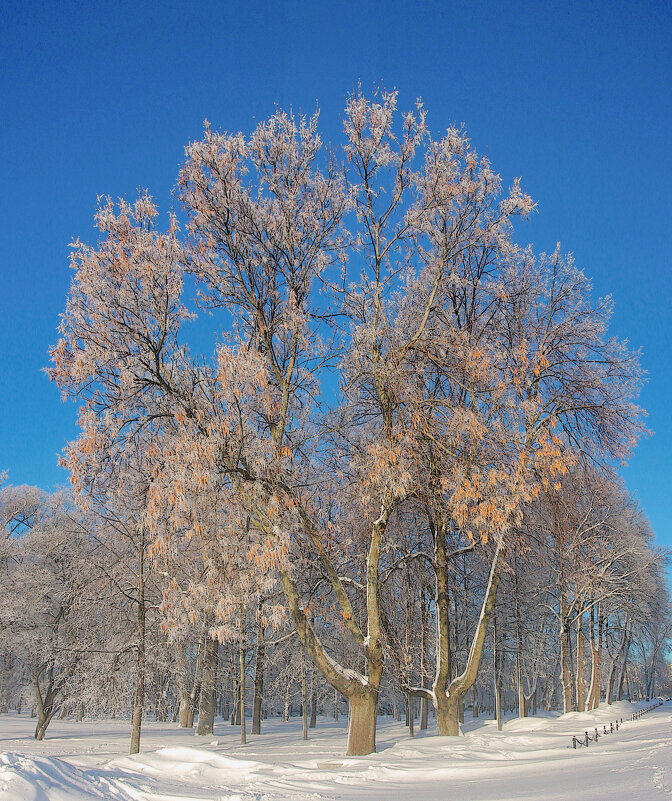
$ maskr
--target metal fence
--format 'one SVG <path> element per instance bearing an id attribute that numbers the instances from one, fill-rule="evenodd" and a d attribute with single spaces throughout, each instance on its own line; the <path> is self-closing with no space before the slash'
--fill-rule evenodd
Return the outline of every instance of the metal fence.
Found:
<path id="1" fill-rule="evenodd" d="M 575 750 L 579 746 L 583 746 L 588 747 L 591 742 L 597 743 L 601 737 L 618 731 L 623 724 L 623 717 L 614 722 L 607 724 L 603 724 L 603 730 L 600 732 L 596 726 L 594 732 L 591 736 L 586 730 L 583 737 L 572 736 L 572 746 Z M 659 699 L 657 702 L 632 714 L 631 720 L 637 720 L 650 711 L 662 705 L 663 701 Z"/>

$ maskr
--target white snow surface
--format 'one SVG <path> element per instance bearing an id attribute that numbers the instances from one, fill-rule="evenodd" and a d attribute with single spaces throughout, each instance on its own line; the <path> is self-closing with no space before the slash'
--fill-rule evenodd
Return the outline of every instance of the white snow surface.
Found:
<path id="1" fill-rule="evenodd" d="M 584 801 L 654 801 L 672 796 L 672 703 L 666 703 L 636 721 L 628 720 L 635 706 L 624 702 L 589 712 L 508 720 L 500 733 L 493 722 L 482 717 L 466 721 L 464 738 L 439 738 L 431 728 L 410 739 L 404 726 L 384 717 L 379 721 L 377 753 L 366 757 L 344 757 L 346 720 L 320 719 L 307 742 L 301 740 L 300 721 L 263 721 L 263 734 L 240 746 L 238 729 L 218 720 L 214 736 L 200 737 L 173 724 L 144 723 L 140 755 L 128 756 L 129 724 L 123 721 L 53 721 L 43 742 L 32 740 L 34 721 L 26 715 L 0 715 L 0 801 L 79 801 L 108 798 L 117 801 L 301 801 L 316 800 L 429 801 L 568 801 L 575 798 Z M 608 724 L 623 716 L 623 728 L 577 750 L 571 748 L 571 736 Z"/>

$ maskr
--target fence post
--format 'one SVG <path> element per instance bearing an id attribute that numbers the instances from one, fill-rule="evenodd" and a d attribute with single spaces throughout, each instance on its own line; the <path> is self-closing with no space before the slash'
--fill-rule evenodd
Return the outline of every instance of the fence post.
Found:
<path id="1" fill-rule="evenodd" d="M 588 747 L 590 739 L 587 731 L 585 731 L 586 743 L 586 747 Z"/>

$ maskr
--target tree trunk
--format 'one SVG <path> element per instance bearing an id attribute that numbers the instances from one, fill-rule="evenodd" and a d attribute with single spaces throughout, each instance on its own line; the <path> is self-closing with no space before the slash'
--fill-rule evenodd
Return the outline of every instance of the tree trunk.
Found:
<path id="1" fill-rule="evenodd" d="M 364 755 L 376 752 L 376 725 L 378 696 L 377 692 L 367 692 L 369 693 L 354 694 L 348 699 L 349 707 L 348 743 L 347 756 Z"/>
<path id="2" fill-rule="evenodd" d="M 428 729 L 428 720 L 429 706 L 427 698 L 423 697 L 421 700 L 420 723 L 420 730 L 422 731 Z"/>
<path id="3" fill-rule="evenodd" d="M 560 608 L 561 619 L 560 624 L 561 671 L 561 676 L 563 699 L 563 712 L 567 713 L 572 711 L 572 690 L 570 656 L 570 642 L 571 626 L 568 616 L 569 612 L 564 591 L 561 591 Z"/>
<path id="4" fill-rule="evenodd" d="M 396 498 L 389 492 L 381 503 L 380 515 L 371 525 L 366 567 L 366 636 L 357 622 L 357 617 L 344 586 L 317 530 L 306 514 L 299 510 L 305 532 L 313 544 L 339 604 L 344 625 L 358 649 L 365 665 L 365 672 L 361 674 L 336 663 L 317 636 L 307 617 L 296 582 L 287 570 L 279 569 L 279 575 L 291 617 L 305 651 L 328 682 L 348 699 L 351 709 L 347 751 L 347 755 L 365 755 L 375 750 L 376 710 L 384 660 L 380 600 L 380 578 L 379 573 L 381 541 L 389 519 L 396 505 Z M 371 726 L 373 734 L 368 731 Z"/>
<path id="5" fill-rule="evenodd" d="M 591 607 L 590 614 L 590 643 L 592 660 L 591 669 L 591 678 L 588 696 L 588 710 L 598 708 L 600 701 L 601 663 L 601 650 L 602 630 L 603 620 L 599 613 L 599 603 Z M 597 621 L 597 631 L 594 630 Z"/>
<path id="6" fill-rule="evenodd" d="M 289 718 L 290 697 L 289 680 L 287 680 L 285 687 L 285 691 L 282 721 L 284 723 L 288 722 Z"/>
<path id="7" fill-rule="evenodd" d="M 443 736 L 458 736 L 460 732 L 459 717 L 458 698 L 455 694 L 451 696 L 444 693 L 442 697 L 437 698 L 436 713 L 438 733 Z"/>
<path id="8" fill-rule="evenodd" d="M 516 662 L 517 684 L 518 708 L 518 717 L 522 718 L 527 716 L 527 711 L 525 699 L 524 674 L 523 657 L 523 647 L 522 626 L 520 604 L 519 585 L 517 572 L 514 572 L 514 579 L 513 577 L 516 621 Z"/>
<path id="9" fill-rule="evenodd" d="M 496 609 L 493 613 L 493 668 L 495 717 L 498 731 L 502 731 L 501 698 L 501 655 L 499 647 L 498 634 L 498 623 Z"/>
<path id="10" fill-rule="evenodd" d="M 264 659 L 265 655 L 264 640 L 264 627 L 261 615 L 261 608 L 262 604 L 260 601 L 259 608 L 259 618 L 257 630 L 257 642 L 255 666 L 252 730 L 252 735 L 261 735 L 261 729 L 262 705 L 263 697 L 264 673 Z"/>
<path id="11" fill-rule="evenodd" d="M 246 732 L 245 699 L 246 669 L 245 662 L 246 658 L 245 641 L 245 618 L 243 609 L 241 606 L 240 615 L 240 638 L 239 649 L 240 671 L 239 685 L 240 695 L 239 705 L 240 719 L 241 744 L 246 744 Z"/>
<path id="12" fill-rule="evenodd" d="M 309 728 L 316 728 L 317 714 L 317 678 L 315 669 L 311 668 L 311 698 L 310 715 Z"/>
<path id="13" fill-rule="evenodd" d="M 619 671 L 619 676 L 617 684 L 617 700 L 620 701 L 623 699 L 623 694 L 624 682 L 626 674 L 627 661 L 629 652 L 631 635 L 629 623 L 626 619 L 625 632 L 625 641 L 623 647 L 623 652 L 620 660 Z"/>
<path id="14" fill-rule="evenodd" d="M 500 560 L 502 547 L 498 541 L 493 554 L 488 583 L 481 610 L 473 636 L 464 671 L 452 680 L 447 689 L 436 684 L 441 672 L 437 666 L 437 678 L 434 685 L 433 699 L 435 706 L 439 734 L 454 736 L 459 734 L 459 702 L 476 680 L 481 657 L 489 623 L 496 600 L 500 579 L 501 564 Z M 437 655 L 449 647 L 440 642 L 437 651 Z"/>
<path id="15" fill-rule="evenodd" d="M 302 651 L 301 674 L 301 701 L 302 723 L 302 740 L 308 740 L 308 721 L 307 698 L 307 672 L 305 655 Z"/>
<path id="16" fill-rule="evenodd" d="M 54 667 L 52 663 L 41 667 L 33 677 L 33 686 L 36 700 L 37 722 L 34 738 L 39 741 L 43 740 L 48 726 L 57 710 L 56 701 L 57 686 L 54 677 Z M 47 688 L 45 693 L 43 694 L 39 683 L 40 677 L 46 669 L 47 679 Z"/>
<path id="17" fill-rule="evenodd" d="M 132 715 L 132 730 L 129 754 L 135 754 L 139 753 L 145 689 L 145 679 L 146 657 L 145 647 L 146 627 L 146 616 L 144 574 L 144 528 L 140 527 L 139 535 L 138 556 L 138 610 L 137 614 L 138 630 L 138 639 L 137 662 L 136 685 Z"/>
<path id="18" fill-rule="evenodd" d="M 577 617 L 576 626 L 576 711 L 581 712 L 585 712 L 585 699 L 584 695 L 585 691 L 584 678 L 584 656 L 582 626 L 582 613 Z"/>
<path id="19" fill-rule="evenodd" d="M 202 736 L 213 734 L 216 706 L 216 684 L 219 641 L 208 636 L 206 642 L 203 663 L 197 734 Z"/>

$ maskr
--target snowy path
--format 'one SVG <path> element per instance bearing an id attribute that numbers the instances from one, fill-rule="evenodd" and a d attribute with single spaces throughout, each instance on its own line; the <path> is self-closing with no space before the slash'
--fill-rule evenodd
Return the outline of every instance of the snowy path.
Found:
<path id="1" fill-rule="evenodd" d="M 283 801 L 334 800 L 411 801 L 570 801 L 653 801 L 672 798 L 672 704 L 666 704 L 634 722 L 626 721 L 621 730 L 575 752 L 570 746 L 572 735 L 631 714 L 630 704 L 619 704 L 589 713 L 508 721 L 499 733 L 491 721 L 469 721 L 464 738 L 438 738 L 430 733 L 410 740 L 401 725 L 388 720 L 380 721 L 378 753 L 369 757 L 343 758 L 344 725 L 323 721 L 307 743 L 300 740 L 300 722 L 266 721 L 266 733 L 242 747 L 237 742 L 237 731 L 225 723 L 217 724 L 214 737 L 201 738 L 171 725 L 147 724 L 141 754 L 132 758 L 124 755 L 128 744 L 128 723 L 109 721 L 86 723 L 54 722 L 43 744 L 29 739 L 33 722 L 27 717 L 0 715 L 0 801 L 82 801 L 86 799 L 113 799 L 120 801 Z"/>

